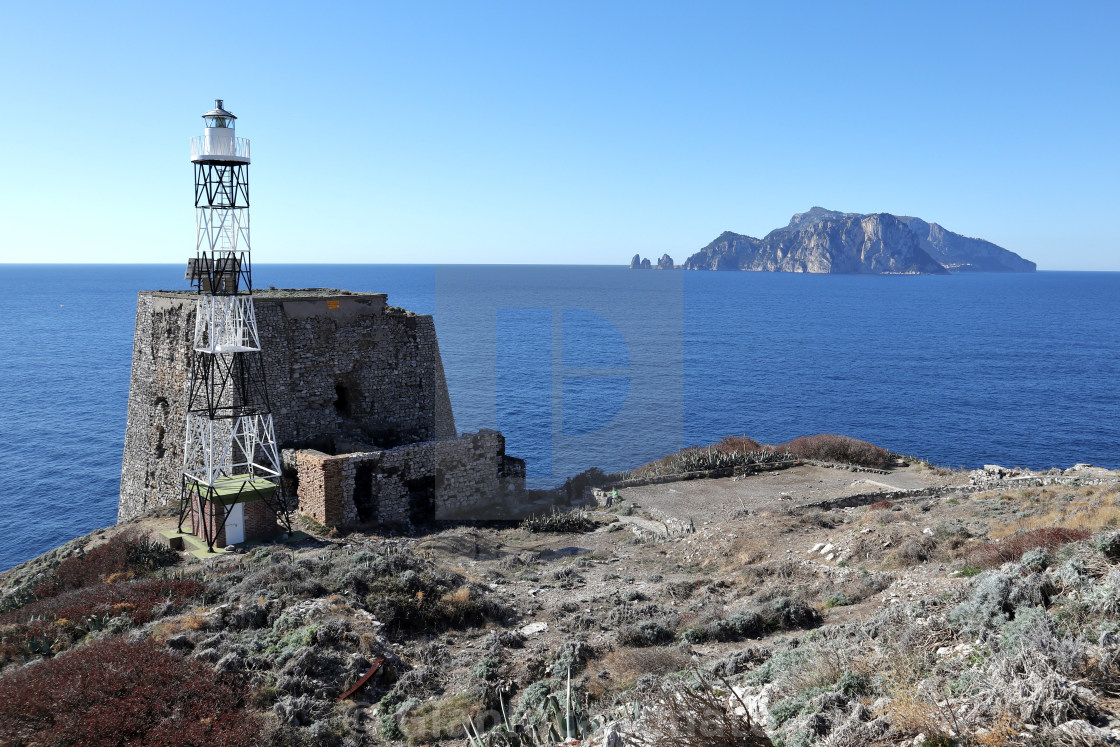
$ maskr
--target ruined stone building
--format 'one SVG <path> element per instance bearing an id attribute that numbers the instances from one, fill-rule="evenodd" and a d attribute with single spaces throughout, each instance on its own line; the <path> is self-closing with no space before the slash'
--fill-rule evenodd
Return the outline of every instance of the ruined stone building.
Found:
<path id="1" fill-rule="evenodd" d="M 494 431 L 457 435 L 432 317 L 387 307 L 385 294 L 310 289 L 257 291 L 254 297 L 277 439 L 283 451 L 286 492 L 298 496 L 300 512 L 327 526 L 411 526 L 435 520 L 503 518 L 524 490 L 524 461 L 506 456 L 503 436 Z M 118 516 L 123 521 L 179 500 L 190 348 L 194 328 L 195 294 L 183 291 L 152 291 L 139 293 Z"/>

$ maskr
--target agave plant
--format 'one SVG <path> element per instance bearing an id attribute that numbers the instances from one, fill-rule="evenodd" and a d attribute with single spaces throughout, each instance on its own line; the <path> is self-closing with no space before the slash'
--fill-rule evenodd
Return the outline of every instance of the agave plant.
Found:
<path id="1" fill-rule="evenodd" d="M 547 747 L 575 739 L 587 740 L 600 724 L 597 719 L 592 719 L 580 705 L 578 699 L 572 696 L 570 667 L 567 674 L 567 684 L 562 705 L 556 694 L 549 694 L 537 716 L 537 723 L 526 723 L 530 717 L 526 715 L 516 724 L 510 722 L 503 699 L 500 698 L 503 721 L 488 733 L 482 736 L 470 721 L 464 723 L 464 729 L 470 747 Z"/>

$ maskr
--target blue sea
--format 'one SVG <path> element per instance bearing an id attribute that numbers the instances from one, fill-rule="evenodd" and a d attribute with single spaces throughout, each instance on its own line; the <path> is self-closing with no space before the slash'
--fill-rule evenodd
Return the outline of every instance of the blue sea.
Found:
<path id="1" fill-rule="evenodd" d="M 679 448 L 741 433 L 769 443 L 823 431 L 850 435 L 947 466 L 975 467 L 987 462 L 1041 468 L 1084 462 L 1120 467 L 1120 273 L 977 274 L 946 276 L 864 276 L 642 271 L 600 266 L 255 265 L 258 287 L 331 287 L 388 293 L 389 303 L 434 316 L 459 431 L 495 426 L 507 435 L 507 452 L 527 459 L 531 485 L 550 486 L 592 465 L 611 471 L 632 468 Z M 185 287 L 180 265 L 0 265 L 0 570 L 115 520 L 137 291 Z"/>

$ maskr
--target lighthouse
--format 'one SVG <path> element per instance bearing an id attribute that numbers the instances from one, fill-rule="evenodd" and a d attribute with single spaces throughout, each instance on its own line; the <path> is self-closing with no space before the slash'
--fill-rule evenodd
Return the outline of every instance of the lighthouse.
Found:
<path id="1" fill-rule="evenodd" d="M 221 99 L 204 116 L 204 134 L 191 138 L 191 160 L 193 164 L 196 235 L 195 256 L 188 261 L 186 277 L 197 294 L 190 367 L 178 531 L 187 531 L 205 541 L 208 550 L 275 532 L 277 519 L 290 531 L 289 513 L 282 486 L 280 457 L 276 441 L 253 302 L 249 212 L 250 141 L 235 136 L 235 116 L 225 109 Z"/>

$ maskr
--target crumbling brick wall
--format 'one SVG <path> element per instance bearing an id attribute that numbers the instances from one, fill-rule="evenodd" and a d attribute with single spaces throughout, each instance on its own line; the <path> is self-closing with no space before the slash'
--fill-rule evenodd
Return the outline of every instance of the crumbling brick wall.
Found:
<path id="1" fill-rule="evenodd" d="M 200 502 L 196 494 L 192 499 L 193 507 L 189 527 L 184 524 L 184 530 L 188 530 L 197 537 L 206 538 L 204 523 L 209 524 L 209 534 L 214 537 L 214 547 L 224 547 L 226 543 L 224 520 L 225 507 L 205 501 Z M 264 501 L 254 500 L 242 504 L 244 536 L 245 541 L 270 537 L 275 535 L 281 530 L 275 514 Z"/>
<path id="2" fill-rule="evenodd" d="M 504 437 L 497 431 L 485 430 L 451 439 L 409 445 L 383 451 L 331 455 L 315 450 L 285 450 L 284 462 L 295 478 L 300 511 L 326 526 L 371 526 L 412 527 L 433 521 L 506 519 L 512 517 L 523 496 L 525 484 L 524 461 L 506 455 Z"/>

